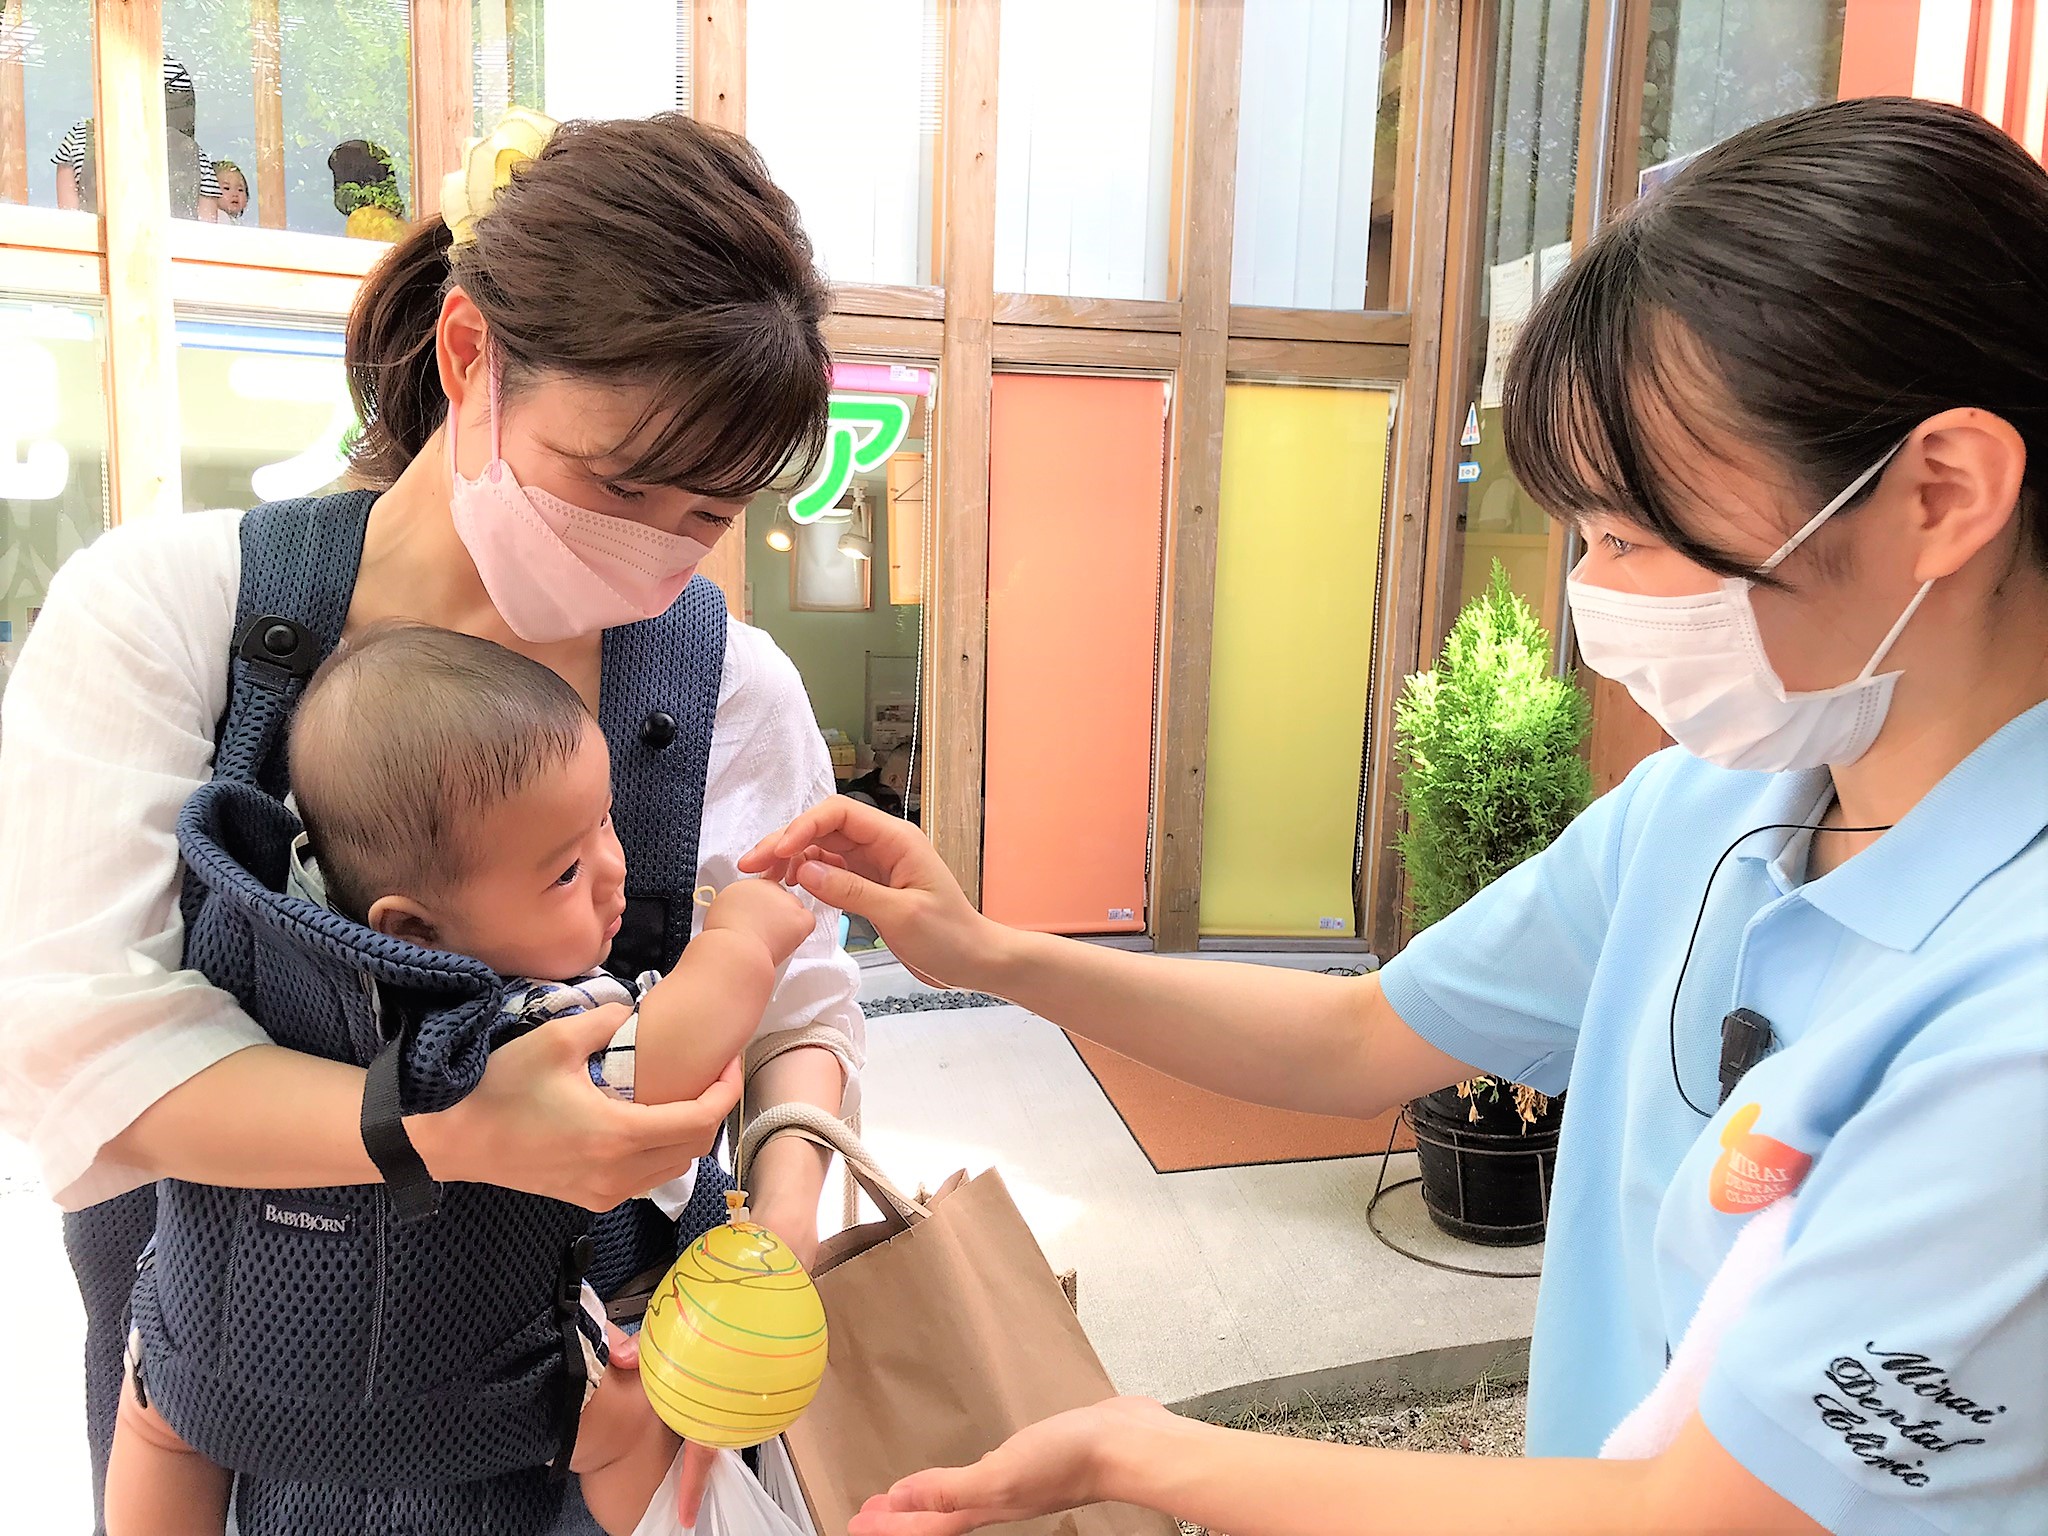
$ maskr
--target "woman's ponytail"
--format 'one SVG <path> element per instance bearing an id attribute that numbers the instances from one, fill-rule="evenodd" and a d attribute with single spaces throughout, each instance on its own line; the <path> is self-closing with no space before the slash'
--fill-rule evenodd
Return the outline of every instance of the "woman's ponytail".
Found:
<path id="1" fill-rule="evenodd" d="M 439 380 L 435 330 L 450 280 L 450 230 L 437 214 L 413 227 L 366 276 L 350 315 L 345 339 L 351 395 L 363 428 L 350 455 L 352 479 L 374 489 L 387 489 L 425 446 L 446 415 L 448 403 Z"/>

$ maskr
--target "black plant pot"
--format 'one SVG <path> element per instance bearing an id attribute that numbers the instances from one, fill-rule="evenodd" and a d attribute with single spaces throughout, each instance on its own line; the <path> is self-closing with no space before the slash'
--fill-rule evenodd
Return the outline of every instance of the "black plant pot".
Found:
<path id="1" fill-rule="evenodd" d="M 1457 1239 L 1495 1246 L 1524 1246 L 1543 1241 L 1561 1119 L 1561 1101 L 1555 1100 L 1538 1122 L 1523 1128 L 1504 1091 L 1498 1104 L 1481 1101 L 1479 1123 L 1470 1120 L 1471 1104 L 1451 1087 L 1412 1101 L 1407 1110 L 1415 1141 L 1425 1207 L 1437 1226 Z"/>

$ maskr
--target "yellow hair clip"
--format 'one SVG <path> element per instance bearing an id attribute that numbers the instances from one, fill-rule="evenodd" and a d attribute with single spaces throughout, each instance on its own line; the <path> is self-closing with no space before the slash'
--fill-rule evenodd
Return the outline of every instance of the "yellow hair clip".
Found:
<path id="1" fill-rule="evenodd" d="M 468 142 L 459 167 L 443 178 L 440 201 L 442 215 L 457 246 L 474 242 L 477 222 L 489 211 L 499 191 L 509 185 L 517 169 L 537 157 L 560 125 L 554 119 L 528 108 L 511 107 L 490 134 Z"/>

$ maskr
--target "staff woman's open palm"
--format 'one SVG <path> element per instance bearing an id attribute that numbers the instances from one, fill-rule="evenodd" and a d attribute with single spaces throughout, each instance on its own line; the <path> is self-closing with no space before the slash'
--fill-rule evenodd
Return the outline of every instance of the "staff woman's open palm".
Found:
<path id="1" fill-rule="evenodd" d="M 934 987 L 957 983 L 970 967 L 969 956 L 985 956 L 999 928 L 978 914 L 928 839 L 911 823 L 842 796 L 829 799 L 762 841 L 739 862 L 743 873 L 764 875 L 797 885 L 827 905 L 857 914 L 872 922 L 897 958 L 921 980 Z"/>

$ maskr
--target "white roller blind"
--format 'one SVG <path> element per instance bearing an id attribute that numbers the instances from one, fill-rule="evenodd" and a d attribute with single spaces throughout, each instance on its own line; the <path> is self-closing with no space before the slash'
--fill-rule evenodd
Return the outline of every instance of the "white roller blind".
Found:
<path id="1" fill-rule="evenodd" d="M 544 7 L 545 111 L 557 119 L 643 117 L 675 109 L 678 99 L 678 0 L 606 0 L 601 18 L 591 14 L 593 8 L 557 2 Z"/>
<path id="2" fill-rule="evenodd" d="M 998 89 L 996 287 L 1002 291 L 1152 299 L 1169 298 L 1167 266 L 1179 21 L 1177 0 L 1031 0 L 1002 6 Z"/>
<path id="3" fill-rule="evenodd" d="M 940 83 L 934 61 L 938 0 L 751 0 L 747 14 L 747 132 L 777 181 L 796 201 L 824 272 L 834 281 L 921 285 L 931 281 L 931 197 Z"/>
<path id="4" fill-rule="evenodd" d="M 1386 26 L 1385 0 L 1258 0 L 1245 8 L 1231 298 L 1235 304 L 1324 309 L 1360 309 L 1365 301 L 1380 71 Z"/>

